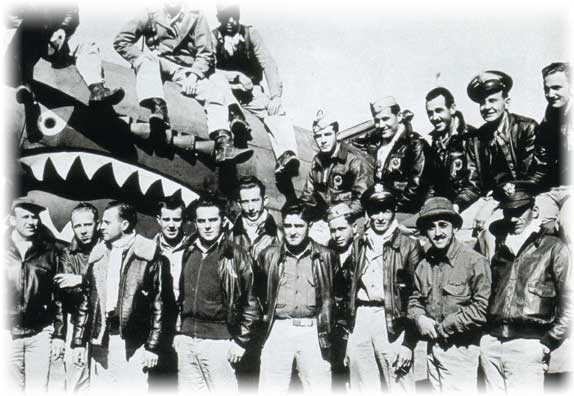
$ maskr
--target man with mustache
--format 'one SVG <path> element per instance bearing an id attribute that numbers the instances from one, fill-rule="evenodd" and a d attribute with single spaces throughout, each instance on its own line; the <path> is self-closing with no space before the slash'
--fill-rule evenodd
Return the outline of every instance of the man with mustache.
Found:
<path id="1" fill-rule="evenodd" d="M 530 165 L 533 157 L 535 133 L 538 124 L 530 118 L 509 112 L 510 101 L 509 92 L 513 85 L 512 78 L 502 71 L 485 71 L 474 77 L 467 86 L 467 93 L 471 100 L 478 104 L 481 115 L 485 122 L 475 133 L 470 135 L 467 143 L 466 150 L 468 165 L 468 176 L 457 201 L 458 207 L 468 207 L 468 213 L 477 213 L 474 221 L 474 228 L 478 231 L 482 230 L 498 205 L 497 201 L 492 198 L 492 192 L 497 184 L 505 180 L 522 179 L 527 178 Z"/>
<path id="2" fill-rule="evenodd" d="M 517 180 L 503 183 L 495 190 L 504 218 L 492 223 L 489 229 L 496 238 L 494 254 L 491 264 L 492 276 L 492 291 L 487 313 L 486 333 L 482 336 L 480 344 L 480 362 L 485 374 L 487 390 L 496 392 L 505 391 L 511 393 L 522 391 L 542 393 L 544 389 L 544 374 L 548 367 L 551 352 L 565 340 L 572 318 L 572 284 L 569 252 L 567 247 L 558 237 L 550 235 L 540 228 L 540 221 L 532 192 L 535 186 L 532 182 Z"/>
<path id="3" fill-rule="evenodd" d="M 348 381 L 349 372 L 345 360 L 349 330 L 348 317 L 348 310 L 352 279 L 352 255 L 353 241 L 358 228 L 352 211 L 346 203 L 340 203 L 328 209 L 327 220 L 331 235 L 331 239 L 328 247 L 337 253 L 339 260 L 339 265 L 333 268 L 334 319 L 332 354 L 331 360 L 334 385 L 338 388 L 345 389 L 345 385 Z"/>
<path id="4" fill-rule="evenodd" d="M 554 224 L 557 220 L 560 209 L 566 200 L 572 193 L 572 181 L 570 173 L 569 159 L 574 151 L 574 133 L 573 118 L 571 114 L 571 97 L 572 87 L 570 63 L 556 62 L 542 68 L 544 92 L 548 105 L 536 136 L 533 162 L 531 168 L 531 179 L 538 184 L 541 194 L 537 196 L 536 203 L 539 209 L 542 222 Z"/>
<path id="5" fill-rule="evenodd" d="M 376 184 L 365 192 L 362 198 L 363 205 L 369 217 L 370 226 L 363 237 L 356 240 L 352 250 L 353 272 L 349 310 L 350 332 L 347 349 L 351 386 L 354 391 L 365 392 L 380 392 L 382 382 L 390 392 L 415 392 L 415 383 L 412 367 L 413 357 L 413 350 L 416 344 L 414 329 L 407 317 L 408 299 L 413 287 L 413 274 L 422 254 L 422 248 L 417 240 L 406 235 L 399 229 L 395 213 L 397 205 L 395 197 L 380 184 Z"/>
<path id="6" fill-rule="evenodd" d="M 427 237 L 431 244 L 415 271 L 414 289 L 409 300 L 408 316 L 416 325 L 420 337 L 427 340 L 427 367 L 428 377 L 435 391 L 440 392 L 476 392 L 479 355 L 479 343 L 482 327 L 486 322 L 486 312 L 490 295 L 491 275 L 489 264 L 486 258 L 457 240 L 455 235 L 462 223 L 462 219 L 448 199 L 443 197 L 433 197 L 426 201 L 421 210 L 416 224 L 422 234 Z"/>
<path id="7" fill-rule="evenodd" d="M 337 133 L 339 129 L 339 122 L 323 111 L 319 110 L 312 126 L 313 136 L 319 151 L 314 157 L 308 177 L 300 197 L 301 201 L 308 206 L 311 218 L 314 223 L 310 234 L 313 239 L 322 244 L 326 245 L 330 237 L 325 218 L 329 207 L 338 203 L 345 202 L 351 209 L 356 217 L 362 216 L 363 210 L 360 200 L 362 195 L 373 182 L 373 167 L 372 160 L 359 150 L 346 143 L 337 141 Z"/>
<path id="8" fill-rule="evenodd" d="M 286 204 L 281 211 L 285 236 L 281 245 L 271 245 L 259 255 L 256 265 L 256 279 L 257 295 L 264 312 L 264 323 L 265 339 L 261 357 L 259 391 L 263 394 L 283 394 L 288 393 L 293 364 L 295 362 L 304 391 L 324 393 L 331 391 L 331 371 L 330 362 L 331 334 L 333 327 L 332 306 L 333 302 L 332 287 L 332 269 L 339 265 L 335 253 L 329 249 L 320 245 L 309 238 L 309 223 L 306 206 L 300 200 Z"/>
<path id="9" fill-rule="evenodd" d="M 212 196 L 205 196 L 194 203 L 193 211 L 197 233 L 191 238 L 188 246 L 184 253 L 178 302 L 179 313 L 177 333 L 174 342 L 178 358 L 178 385 L 180 390 L 217 393 L 228 392 L 237 393 L 238 387 L 234 366 L 242 359 L 246 349 L 251 346 L 260 317 L 260 311 L 253 289 L 252 260 L 248 252 L 228 239 L 223 231 L 224 203 Z"/>
<path id="10" fill-rule="evenodd" d="M 417 132 L 413 131 L 411 126 L 394 97 L 388 96 L 369 104 L 374 122 L 375 130 L 369 149 L 373 152 L 376 163 L 374 181 L 383 185 L 385 189 L 395 195 L 397 205 L 396 209 L 398 221 L 402 223 L 418 211 L 426 198 L 432 196 L 435 176 L 432 169 L 432 154 L 430 146 Z M 407 221 L 408 226 L 412 225 Z"/>
<path id="11" fill-rule="evenodd" d="M 60 272 L 54 277 L 54 281 L 62 291 L 65 319 L 67 320 L 68 330 L 66 337 L 69 345 L 73 340 L 71 329 L 72 319 L 86 297 L 84 293 L 88 268 L 88 259 L 93 248 L 98 241 L 97 227 L 98 223 L 98 211 L 91 203 L 81 202 L 71 212 L 71 223 L 74 236 L 69 246 L 65 248 L 60 259 Z M 79 360 L 74 361 L 76 357 L 67 349 L 63 363 L 65 372 L 65 381 L 63 385 L 67 391 L 84 391 L 89 389 L 89 366 L 87 365 L 89 348 L 86 348 L 84 356 Z M 50 371 L 57 369 L 54 362 Z M 50 390 L 55 385 L 51 381 Z"/>
<path id="12" fill-rule="evenodd" d="M 65 328 L 63 320 L 63 309 L 60 296 L 54 282 L 54 278 L 58 271 L 58 263 L 59 253 L 53 238 L 48 236 L 39 218 L 39 213 L 47 209 L 29 198 L 21 197 L 12 202 L 9 220 L 11 225 L 3 269 L 4 281 L 4 299 L 6 303 L 6 328 L 9 332 L 9 340 L 5 345 L 7 349 L 7 367 L 9 374 L 10 384 L 22 391 L 31 392 L 47 392 L 50 359 L 58 359 L 63 356 L 65 345 Z M 80 328 L 74 326 L 74 339 L 82 338 Z M 83 349 L 80 344 L 74 344 L 78 356 L 83 356 Z"/>

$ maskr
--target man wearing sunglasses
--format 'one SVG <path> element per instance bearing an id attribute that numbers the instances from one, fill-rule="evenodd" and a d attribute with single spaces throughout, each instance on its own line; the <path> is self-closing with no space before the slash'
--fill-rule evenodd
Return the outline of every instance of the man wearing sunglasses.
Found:
<path id="1" fill-rule="evenodd" d="M 491 264 L 492 276 L 492 290 L 487 315 L 488 326 L 480 344 L 480 362 L 484 372 L 488 390 L 512 392 L 523 390 L 535 393 L 544 391 L 544 374 L 548 367 L 551 352 L 563 342 L 570 324 L 572 313 L 568 248 L 559 238 L 545 233 L 540 227 L 539 211 L 534 202 L 533 192 L 536 184 L 526 181 L 510 181 L 500 185 L 495 192 L 503 213 L 503 219 L 493 222 L 489 229 L 496 239 L 494 253 Z"/>

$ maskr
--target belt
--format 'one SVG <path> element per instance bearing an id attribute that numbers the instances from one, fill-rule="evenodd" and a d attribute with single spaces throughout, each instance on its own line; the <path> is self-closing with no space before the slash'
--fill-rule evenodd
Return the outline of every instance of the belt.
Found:
<path id="1" fill-rule="evenodd" d="M 371 301 L 357 300 L 356 306 L 359 307 L 384 307 L 384 300 L 382 301 Z"/>
<path id="2" fill-rule="evenodd" d="M 291 325 L 297 327 L 311 327 L 315 325 L 316 323 L 316 318 L 291 318 L 287 319 L 277 319 L 277 320 L 290 322 Z"/>
<path id="3" fill-rule="evenodd" d="M 118 335 L 120 332 L 120 322 L 119 317 L 116 313 L 115 311 L 112 311 L 107 313 L 106 318 L 106 329 L 109 335 Z"/>

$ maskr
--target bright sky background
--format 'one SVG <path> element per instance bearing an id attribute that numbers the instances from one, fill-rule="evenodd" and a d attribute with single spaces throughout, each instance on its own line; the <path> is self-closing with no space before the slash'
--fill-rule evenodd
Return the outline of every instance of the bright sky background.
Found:
<path id="1" fill-rule="evenodd" d="M 482 123 L 477 106 L 466 96 L 466 86 L 473 76 L 482 70 L 495 69 L 507 72 L 515 80 L 511 94 L 513 111 L 540 120 L 545 107 L 540 70 L 550 62 L 569 59 L 568 50 L 571 45 L 572 7 L 561 1 L 509 2 L 484 0 L 480 2 L 408 1 L 379 2 L 356 0 L 344 2 L 309 1 L 247 1 L 243 0 L 241 22 L 257 28 L 278 64 L 284 84 L 284 100 L 289 114 L 297 125 L 309 128 L 318 108 L 323 108 L 337 116 L 343 129 L 370 118 L 368 102 L 376 98 L 389 95 L 395 96 L 403 108 L 409 108 L 415 112 L 414 127 L 423 134 L 431 130 L 424 109 L 424 96 L 433 86 L 442 85 L 453 91 L 459 108 L 470 122 L 478 126 Z M 84 1 L 81 5 L 81 23 L 79 33 L 99 40 L 105 60 L 127 64 L 114 51 L 111 45 L 115 34 L 137 6 L 143 3 L 106 2 Z M 195 2 L 206 13 L 211 28 L 217 27 L 214 1 Z"/>

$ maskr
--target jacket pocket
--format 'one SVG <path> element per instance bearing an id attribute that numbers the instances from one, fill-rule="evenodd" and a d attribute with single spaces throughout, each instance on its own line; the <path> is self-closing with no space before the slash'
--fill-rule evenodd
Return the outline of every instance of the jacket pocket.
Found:
<path id="1" fill-rule="evenodd" d="M 553 284 L 538 282 L 530 282 L 527 286 L 527 293 L 525 293 L 524 314 L 527 316 L 549 321 L 553 319 L 555 310 L 555 304 L 556 290 Z"/>

